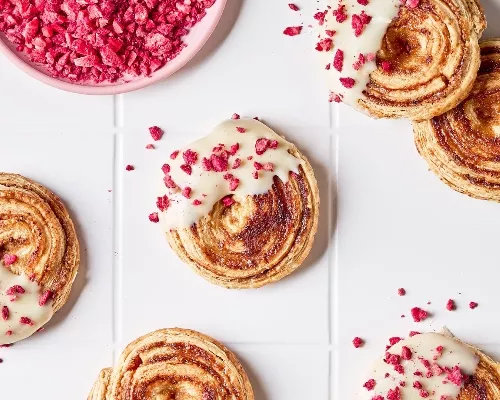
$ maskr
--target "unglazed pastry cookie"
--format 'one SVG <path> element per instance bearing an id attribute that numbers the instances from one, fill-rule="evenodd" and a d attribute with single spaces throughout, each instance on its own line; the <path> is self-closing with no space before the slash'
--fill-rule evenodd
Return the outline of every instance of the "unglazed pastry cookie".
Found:
<path id="1" fill-rule="evenodd" d="M 464 100 L 472 88 L 479 66 L 479 51 L 478 40 L 487 26 L 481 5 L 475 0 L 340 0 L 330 0 L 331 8 L 316 15 L 321 27 L 320 38 L 317 48 L 321 55 L 322 67 L 326 67 L 331 96 L 331 101 L 344 102 L 373 117 L 380 118 L 408 118 L 414 120 L 424 120 L 448 111 Z"/>
<path id="2" fill-rule="evenodd" d="M 500 143 L 498 139 L 500 132 L 500 39 L 492 39 L 481 43 L 482 61 L 477 80 L 471 93 L 467 99 L 457 107 L 443 115 L 428 121 L 414 123 L 415 142 L 419 152 L 426 160 L 431 170 L 435 172 L 445 183 L 455 190 L 476 198 L 496 201 L 500 201 Z"/>
<path id="3" fill-rule="evenodd" d="M 203 400 L 254 400 L 252 388 L 246 373 L 234 354 L 220 343 L 205 335 L 194 331 L 176 328 L 159 330 L 139 338 L 127 346 L 120 357 L 114 369 L 104 369 L 100 374 L 87 400 L 133 400 L 154 399 Z"/>
<path id="4" fill-rule="evenodd" d="M 387 350 L 385 356 L 378 360 L 371 371 L 368 379 L 359 393 L 358 399 L 375 400 L 420 400 L 424 398 L 430 400 L 459 400 L 498 399 L 500 395 L 500 366 L 476 348 L 463 343 L 451 336 L 437 333 L 424 333 L 413 336 L 394 345 Z"/>
<path id="5" fill-rule="evenodd" d="M 211 134 L 172 154 L 171 159 L 163 168 L 165 184 L 157 203 L 170 245 L 177 254 L 198 273 L 213 283 L 230 288 L 255 288 L 277 281 L 291 273 L 301 265 L 311 249 L 317 228 L 319 205 L 319 194 L 316 180 L 310 164 L 294 145 L 288 142 L 262 123 L 253 119 L 227 120 L 215 128 Z"/>
<path id="6" fill-rule="evenodd" d="M 10 344 L 29 337 L 49 321 L 54 313 L 58 311 L 68 299 L 80 262 L 79 245 L 73 224 L 64 206 L 58 197 L 42 186 L 19 175 L 0 173 L 0 333 L 0 344 Z"/>

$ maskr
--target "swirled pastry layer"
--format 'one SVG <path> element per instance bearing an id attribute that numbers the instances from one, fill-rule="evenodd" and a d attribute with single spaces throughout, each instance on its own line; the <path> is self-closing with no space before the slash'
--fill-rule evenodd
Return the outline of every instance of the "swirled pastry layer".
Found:
<path id="1" fill-rule="evenodd" d="M 359 393 L 359 399 L 392 399 L 419 400 L 423 398 L 431 400 L 462 400 L 497 399 L 499 394 L 500 372 L 500 366 L 477 349 L 461 342 L 450 335 L 434 333 L 422 333 L 401 341 L 388 348 L 384 357 L 377 361 L 366 382 Z"/>
<path id="2" fill-rule="evenodd" d="M 455 190 L 476 198 L 496 201 L 500 201 L 500 39 L 491 39 L 481 43 L 481 67 L 472 91 L 466 100 L 451 111 L 427 121 L 418 122 L 413 125 L 417 149 L 427 162 L 431 170 L 435 172 L 445 183 Z"/>
<path id="3" fill-rule="evenodd" d="M 159 330 L 139 338 L 127 346 L 113 369 L 106 369 L 101 372 L 88 398 L 90 400 L 137 400 L 154 399 L 199 400 L 203 399 L 218 400 L 254 400 L 252 388 L 243 368 L 233 353 L 216 340 L 197 332 L 178 328 Z"/>
<path id="4" fill-rule="evenodd" d="M 332 100 L 345 102 L 374 117 L 381 118 L 408 118 L 414 120 L 424 120 L 448 111 L 466 98 L 472 87 L 479 67 L 479 50 L 478 41 L 486 25 L 482 8 L 476 0 L 408 0 L 404 2 L 397 0 L 372 0 L 367 3 L 351 0 L 341 2 L 339 8 L 334 7 L 326 12 L 323 32 L 333 32 L 331 50 L 324 53 L 331 65 L 327 71 L 332 92 Z M 396 6 L 400 11 L 394 12 Z"/>
<path id="5" fill-rule="evenodd" d="M 230 288 L 246 288 L 259 287 L 283 278 L 300 266 L 310 251 L 317 228 L 319 205 L 319 194 L 316 180 L 310 164 L 294 145 L 286 141 L 259 121 L 248 119 L 229 121 L 222 124 L 209 136 L 181 151 L 182 155 L 196 153 L 197 157 L 190 167 L 190 174 L 186 174 L 183 167 L 171 162 L 166 176 L 167 186 L 175 186 L 168 196 L 168 205 L 160 217 L 167 228 L 167 238 L 175 252 L 198 273 L 213 283 Z M 224 159 L 224 168 L 219 168 L 220 157 Z M 188 198 L 183 195 L 187 186 L 190 190 Z M 160 209 L 166 205 L 159 197 Z M 206 169 L 205 160 L 212 162 Z"/>
<path id="6" fill-rule="evenodd" d="M 73 224 L 64 206 L 58 197 L 42 186 L 22 176 L 0 172 L 0 256 L 2 260 L 0 267 L 0 343 L 12 343 L 28 337 L 46 323 L 66 302 L 80 262 L 78 242 Z"/>

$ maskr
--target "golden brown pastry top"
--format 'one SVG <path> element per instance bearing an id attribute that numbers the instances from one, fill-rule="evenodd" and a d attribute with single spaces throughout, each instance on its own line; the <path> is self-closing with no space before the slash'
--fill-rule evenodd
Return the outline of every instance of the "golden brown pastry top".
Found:
<path id="1" fill-rule="evenodd" d="M 254 400 L 253 392 L 249 381 L 240 363 L 228 349 L 212 338 L 194 331 L 176 328 L 155 331 L 136 340 L 126 347 L 114 369 L 106 369 L 102 371 L 89 396 L 89 400 L 133 400 L 158 399 L 197 400 L 201 399 L 222 400 Z"/>

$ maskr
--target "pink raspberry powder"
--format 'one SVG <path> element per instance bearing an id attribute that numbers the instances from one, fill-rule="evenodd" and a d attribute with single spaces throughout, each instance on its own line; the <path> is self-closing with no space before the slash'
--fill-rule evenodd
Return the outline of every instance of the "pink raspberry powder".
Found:
<path id="1" fill-rule="evenodd" d="M 33 62 L 44 66 L 52 76 L 77 83 L 92 83 L 127 81 L 137 76 L 148 76 L 175 58 L 186 46 L 183 40 L 191 28 L 204 18 L 208 9 L 214 4 L 216 0 L 191 0 L 188 4 L 183 0 L 91 0 L 87 1 L 71 0 L 0 0 L 0 29 L 15 46 L 18 51 L 22 52 Z"/>

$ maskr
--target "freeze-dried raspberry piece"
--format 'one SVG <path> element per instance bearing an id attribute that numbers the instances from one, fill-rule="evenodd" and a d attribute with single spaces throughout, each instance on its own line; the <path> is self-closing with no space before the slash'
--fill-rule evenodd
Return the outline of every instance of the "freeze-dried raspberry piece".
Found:
<path id="1" fill-rule="evenodd" d="M 236 130 L 240 133 L 245 133 L 246 131 L 247 130 L 243 127 L 236 127 Z"/>
<path id="2" fill-rule="evenodd" d="M 373 390 L 374 389 L 376 385 L 376 381 L 374 379 L 370 379 L 362 386 L 365 388 L 369 391 Z"/>
<path id="3" fill-rule="evenodd" d="M 264 170 L 273 172 L 274 170 L 274 164 L 269 162 L 263 165 L 263 168 Z"/>
<path id="4" fill-rule="evenodd" d="M 269 143 L 269 149 L 277 149 L 279 145 L 279 142 L 276 140 L 271 140 Z"/>
<path id="5" fill-rule="evenodd" d="M 457 386 L 461 386 L 464 382 L 466 378 L 466 375 L 462 373 L 459 366 L 457 365 L 451 369 L 447 370 L 447 375 L 446 379 Z"/>
<path id="6" fill-rule="evenodd" d="M 193 165 L 197 162 L 198 158 L 198 153 L 189 149 L 183 153 L 183 158 L 186 164 L 189 165 Z"/>
<path id="7" fill-rule="evenodd" d="M 402 338 L 398 337 L 391 337 L 389 340 L 390 345 L 392 346 L 398 343 L 402 340 L 403 340 Z"/>
<path id="8" fill-rule="evenodd" d="M 213 170 L 217 172 L 224 172 L 228 170 L 228 161 L 224 156 L 220 155 L 212 154 L 210 160 L 212 167 Z"/>
<path id="9" fill-rule="evenodd" d="M 410 331 L 409 336 L 410 337 L 412 337 L 420 334 L 420 332 L 414 331 Z"/>
<path id="10" fill-rule="evenodd" d="M 359 337 L 355 337 L 352 342 L 355 348 L 357 348 L 361 347 L 364 343 L 363 339 L 362 339 Z"/>
<path id="11" fill-rule="evenodd" d="M 164 174 L 168 174 L 169 173 L 171 169 L 169 164 L 164 164 L 161 169 L 162 169 L 162 170 Z"/>
<path id="12" fill-rule="evenodd" d="M 405 360 L 410 360 L 412 357 L 412 352 L 410 348 L 406 346 L 403 346 L 402 349 L 401 357 Z"/>
<path id="13" fill-rule="evenodd" d="M 336 21 L 340 23 L 341 23 L 347 20 L 348 17 L 346 11 L 346 6 L 344 5 L 339 5 L 337 9 L 333 11 L 333 15 L 336 17 Z"/>
<path id="14" fill-rule="evenodd" d="M 355 80 L 352 78 L 348 77 L 346 78 L 339 78 L 339 80 L 344 87 L 349 89 L 353 87 L 355 84 Z"/>
<path id="15" fill-rule="evenodd" d="M 380 395 L 377 395 L 371 398 L 373 399 L 370 400 L 384 400 L 384 397 Z"/>
<path id="16" fill-rule="evenodd" d="M 158 223 L 159 221 L 159 216 L 157 212 L 152 212 L 154 213 L 149 214 L 149 221 L 153 222 L 154 223 Z"/>
<path id="17" fill-rule="evenodd" d="M 325 51 L 327 52 L 333 49 L 333 40 L 330 38 L 324 38 L 319 41 L 316 46 L 316 50 L 322 52 L 320 51 Z"/>
<path id="18" fill-rule="evenodd" d="M 202 160 L 202 168 L 206 171 L 211 171 L 213 169 L 212 166 L 211 160 L 204 157 Z"/>
<path id="19" fill-rule="evenodd" d="M 424 320 L 429 316 L 428 312 L 418 307 L 415 307 L 411 309 L 411 314 L 415 322 L 420 322 Z"/>
<path id="20" fill-rule="evenodd" d="M 333 37 L 336 33 L 336 31 L 332 30 L 325 30 L 325 34 L 330 37 Z"/>
<path id="21" fill-rule="evenodd" d="M 129 165 L 126 166 L 126 171 L 131 171 L 135 170 L 135 167 L 129 164 Z"/>
<path id="22" fill-rule="evenodd" d="M 223 198 L 222 201 L 225 206 L 228 207 L 235 203 L 234 198 L 233 200 L 232 196 L 227 196 Z"/>
<path id="23" fill-rule="evenodd" d="M 398 364 L 394 366 L 394 370 L 400 374 L 404 374 L 405 372 L 404 367 L 402 365 Z"/>
<path id="24" fill-rule="evenodd" d="M 4 254 L 3 259 L 3 261 L 4 265 L 9 266 L 16 262 L 18 258 L 17 255 L 11 254 Z"/>
<path id="25" fill-rule="evenodd" d="M 406 0 L 406 6 L 410 8 L 415 8 L 419 6 L 420 2 L 420 0 Z"/>
<path id="26" fill-rule="evenodd" d="M 241 166 L 241 162 L 242 162 L 240 158 L 236 158 L 232 166 L 233 169 L 237 169 Z"/>
<path id="27" fill-rule="evenodd" d="M 335 54 L 333 64 L 334 67 L 337 71 L 342 72 L 344 60 L 344 53 L 342 50 L 338 49 Z"/>
<path id="28" fill-rule="evenodd" d="M 449 299 L 447 303 L 446 308 L 448 311 L 452 311 L 456 310 L 456 305 L 454 300 L 453 299 Z"/>
<path id="29" fill-rule="evenodd" d="M 160 127 L 156 126 L 153 126 L 149 128 L 149 131 L 153 139 L 153 140 L 158 141 L 161 139 L 164 133 L 162 129 Z"/>
<path id="30" fill-rule="evenodd" d="M 355 70 L 359 70 L 365 64 L 366 60 L 365 56 L 364 55 L 360 53 L 358 56 L 358 60 L 353 63 L 353 67 Z"/>
<path id="31" fill-rule="evenodd" d="M 167 174 L 168 175 L 165 175 L 163 179 L 166 187 L 172 189 L 177 187 L 176 183 L 173 180 L 171 176 Z"/>
<path id="32" fill-rule="evenodd" d="M 361 5 L 365 6 L 368 5 L 369 1 L 367 0 L 357 0 L 357 2 Z"/>
<path id="33" fill-rule="evenodd" d="M 257 155 L 261 155 L 265 153 L 266 150 L 270 147 L 271 143 L 271 142 L 269 139 L 265 138 L 260 138 L 256 140 L 255 146 L 255 150 L 257 154 Z"/>
<path id="34" fill-rule="evenodd" d="M 329 102 L 333 102 L 338 103 L 342 102 L 342 100 L 341 96 L 333 92 L 330 92 L 329 97 Z"/>
<path id="35" fill-rule="evenodd" d="M 44 306 L 45 306 L 47 302 L 51 299 L 52 295 L 52 291 L 48 290 L 47 290 L 43 292 L 39 299 L 39 306 L 43 307 Z"/>
<path id="36" fill-rule="evenodd" d="M 470 302 L 469 304 L 469 308 L 472 309 L 474 309 L 478 307 L 478 303 L 474 302 Z"/>
<path id="37" fill-rule="evenodd" d="M 397 388 L 391 389 L 389 390 L 386 396 L 387 398 L 387 400 L 401 400 L 401 395 L 399 387 L 395 387 Z"/>
<path id="38" fill-rule="evenodd" d="M 238 151 L 240 146 L 239 143 L 235 143 L 237 144 L 231 145 L 229 153 L 234 156 L 237 152 Z"/>
<path id="39" fill-rule="evenodd" d="M 156 198 L 158 199 L 157 200 L 156 204 L 158 208 L 161 212 L 164 212 L 170 206 L 170 202 L 168 197 L 165 195 L 161 197 Z"/>
<path id="40" fill-rule="evenodd" d="M 405 296 L 406 294 L 406 290 L 403 288 L 399 288 L 398 291 L 398 295 L 401 296 Z"/>
<path id="41" fill-rule="evenodd" d="M 397 365 L 401 363 L 401 358 L 400 356 L 396 354 L 386 353 L 385 360 L 388 364 L 395 365 Z"/>
<path id="42" fill-rule="evenodd" d="M 195 206 L 198 206 L 202 204 L 203 203 L 199 200 L 198 199 L 194 200 L 192 204 Z"/>
<path id="43" fill-rule="evenodd" d="M 258 171 L 263 169 L 263 164 L 262 164 L 258 162 L 254 162 L 254 166 L 255 170 L 257 170 Z"/>
<path id="44" fill-rule="evenodd" d="M 3 320 L 6 321 L 9 319 L 10 313 L 9 308 L 7 306 L 3 306 L 1 311 L 1 315 Z"/>
<path id="45" fill-rule="evenodd" d="M 290 7 L 289 8 L 294 11 L 299 11 L 299 7 L 295 4 L 291 3 L 287 5 Z"/>
<path id="46" fill-rule="evenodd" d="M 154 149 L 155 149 L 154 145 L 152 144 L 147 144 L 145 148 L 149 150 Z"/>
<path id="47" fill-rule="evenodd" d="M 234 113 L 231 118 L 231 119 L 235 120 L 239 120 L 241 118 L 239 114 L 235 113 Z"/>
<path id="48" fill-rule="evenodd" d="M 259 178 L 259 174 L 258 171 L 254 171 L 253 170 L 252 175 L 254 179 L 258 179 Z"/>
<path id="49" fill-rule="evenodd" d="M 26 325 L 28 325 L 33 326 L 34 324 L 34 323 L 30 318 L 26 317 L 21 317 L 19 321 L 19 323 Z"/>
<path id="50" fill-rule="evenodd" d="M 382 61 L 380 64 L 382 69 L 386 72 L 390 72 L 392 69 L 392 64 L 390 62 L 386 61 Z"/>
<path id="51" fill-rule="evenodd" d="M 25 293 L 25 289 L 21 286 L 19 285 L 15 285 L 7 289 L 6 294 L 9 295 L 23 294 Z"/>
<path id="52" fill-rule="evenodd" d="M 179 153 L 179 150 L 175 150 L 177 151 L 172 152 L 170 156 L 171 159 L 174 160 L 176 159 Z"/>
<path id="53" fill-rule="evenodd" d="M 435 376 L 439 376 L 443 374 L 445 372 L 444 369 L 437 364 L 433 364 L 431 367 L 431 371 L 434 377 Z"/>
<path id="54" fill-rule="evenodd" d="M 188 175 L 191 175 L 192 173 L 192 169 L 191 165 L 185 164 L 184 164 L 180 166 L 180 169 Z"/>
<path id="55" fill-rule="evenodd" d="M 372 17 L 368 15 L 363 11 L 362 10 L 361 14 L 354 14 L 352 17 L 351 21 L 351 25 L 354 31 L 356 37 L 359 37 L 362 33 L 364 29 L 365 26 L 370 23 Z"/>
<path id="56" fill-rule="evenodd" d="M 237 178 L 233 177 L 230 181 L 229 185 L 230 191 L 235 191 L 238 187 L 240 183 L 240 180 Z"/>
<path id="57" fill-rule="evenodd" d="M 302 26 L 297 26 L 293 27 L 287 27 L 282 33 L 288 36 L 295 36 L 300 34 L 303 28 Z"/>

